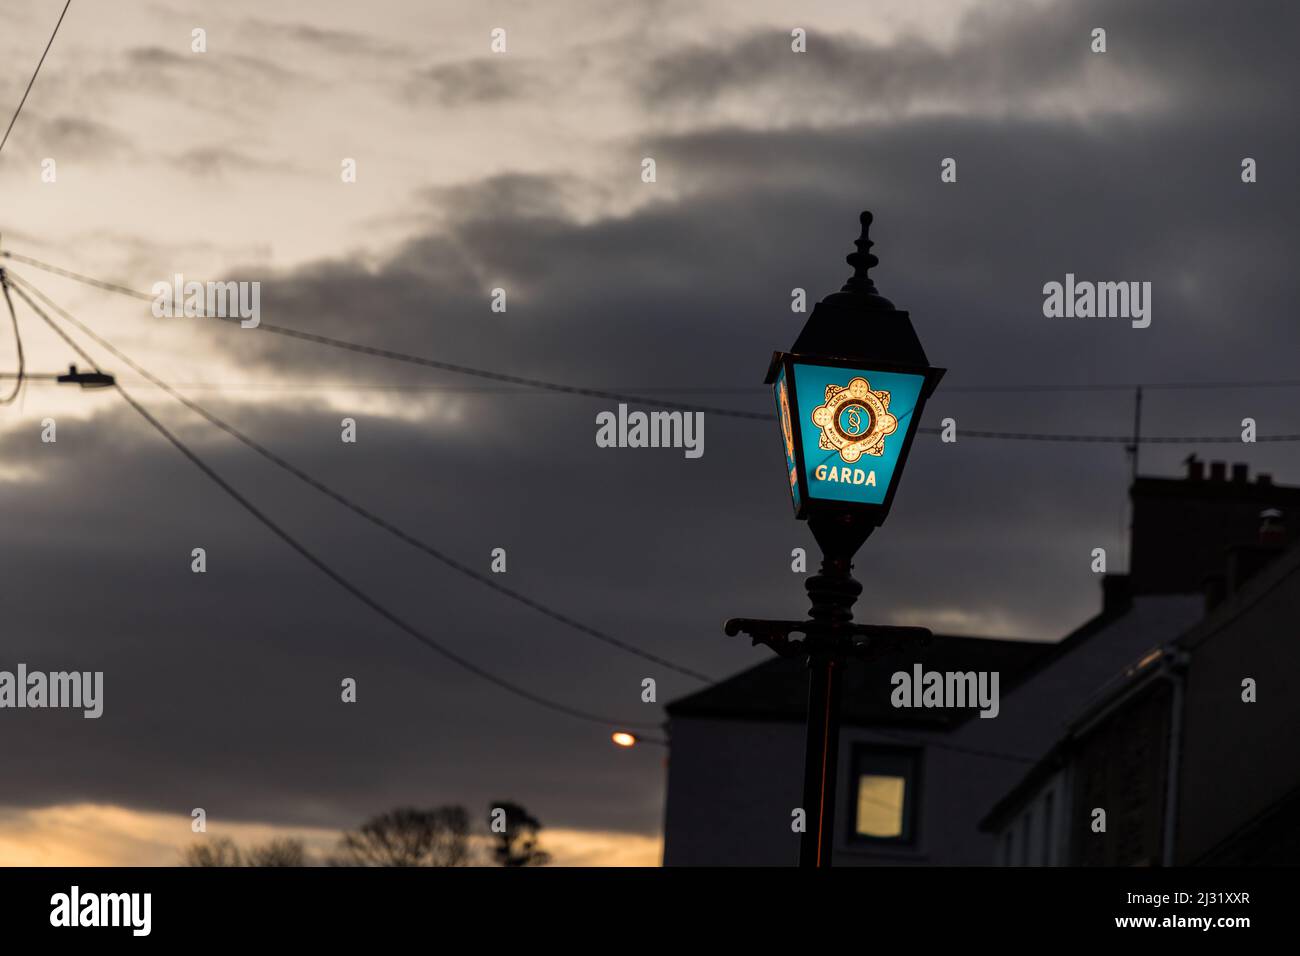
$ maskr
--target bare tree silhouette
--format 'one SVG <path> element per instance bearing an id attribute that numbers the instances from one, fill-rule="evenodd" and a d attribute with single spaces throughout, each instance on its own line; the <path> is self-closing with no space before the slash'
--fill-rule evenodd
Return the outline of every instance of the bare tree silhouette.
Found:
<path id="1" fill-rule="evenodd" d="M 193 844 L 184 851 L 182 858 L 183 865 L 193 867 L 299 867 L 309 865 L 304 844 L 301 840 L 284 838 L 275 839 L 266 844 L 254 847 L 245 852 L 230 837 L 220 837 L 207 841 Z"/>
<path id="2" fill-rule="evenodd" d="M 246 855 L 246 865 L 256 867 L 301 867 L 309 865 L 304 844 L 301 840 L 286 838 L 277 838 L 266 844 L 252 848 Z"/>
<path id="3" fill-rule="evenodd" d="M 499 865 L 509 867 L 542 866 L 550 862 L 551 855 L 539 847 L 539 836 L 543 825 L 520 805 L 509 801 L 494 803 L 489 809 L 489 829 L 492 835 L 492 859 Z"/>
<path id="4" fill-rule="evenodd" d="M 401 808 L 371 818 L 356 831 L 345 834 L 340 841 L 339 854 L 329 862 L 335 866 L 372 866 L 395 867 L 427 866 L 446 867 L 465 866 L 469 859 L 469 819 L 466 810 L 459 806 L 446 806 L 431 809 Z"/>
<path id="5" fill-rule="evenodd" d="M 219 837 L 208 841 L 193 844 L 184 851 L 183 856 L 184 865 L 194 867 L 238 867 L 243 865 L 242 853 L 232 839 L 225 837 Z"/>
<path id="6" fill-rule="evenodd" d="M 325 861 L 332 867 L 456 867 L 469 865 L 471 857 L 469 813 L 462 806 L 452 805 L 425 809 L 402 807 L 375 816 L 341 837 L 337 853 Z M 230 837 L 218 837 L 193 844 L 182 852 L 183 865 L 194 867 L 297 867 L 313 865 L 302 840 L 281 838 L 243 850 Z M 490 857 L 495 864 L 508 867 L 541 866 L 550 862 L 552 856 L 538 845 L 542 824 L 521 805 L 504 800 L 489 807 Z"/>

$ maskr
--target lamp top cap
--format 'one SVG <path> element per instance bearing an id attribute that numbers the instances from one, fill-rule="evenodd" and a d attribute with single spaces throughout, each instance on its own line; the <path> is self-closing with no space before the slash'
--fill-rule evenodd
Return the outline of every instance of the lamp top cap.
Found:
<path id="1" fill-rule="evenodd" d="M 894 309 L 894 304 L 880 295 L 870 275 L 870 270 L 879 264 L 879 258 L 870 251 L 874 244 L 868 234 L 874 218 L 872 212 L 863 210 L 860 215 L 861 233 L 855 244 L 856 250 L 846 256 L 846 261 L 854 270 L 853 274 L 845 283 L 839 292 L 860 296 L 869 297 L 871 301 L 870 307 L 878 309 Z"/>
<path id="2" fill-rule="evenodd" d="M 846 256 L 846 262 L 854 268 L 854 275 L 845 283 L 844 291 L 850 291 L 856 288 L 866 291 L 875 291 L 874 283 L 868 274 L 870 269 L 879 264 L 879 258 L 869 251 L 874 243 L 869 237 L 869 230 L 874 218 L 870 211 L 864 211 L 860 214 L 861 236 L 855 241 L 856 251 Z"/>
<path id="3" fill-rule="evenodd" d="M 790 351 L 794 354 L 828 357 L 865 362 L 886 362 L 900 366 L 929 366 L 928 361 L 906 312 L 898 310 L 891 301 L 879 294 L 869 273 L 880 261 L 870 250 L 874 244 L 868 234 L 874 217 L 870 211 L 860 213 L 861 235 L 855 242 L 856 250 L 845 259 L 855 271 L 839 291 L 829 294 L 817 303 Z"/>

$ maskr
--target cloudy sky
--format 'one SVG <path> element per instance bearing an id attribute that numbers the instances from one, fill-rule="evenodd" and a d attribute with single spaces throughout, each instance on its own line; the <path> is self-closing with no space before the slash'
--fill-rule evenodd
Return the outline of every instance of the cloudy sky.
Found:
<path id="1" fill-rule="evenodd" d="M 1117 434 L 1131 428 L 1132 394 L 1124 391 L 977 392 L 987 386 L 1292 379 L 1297 346 L 1294 5 L 1214 2 L 586 2 L 75 2 L 0 161 L 0 247 L 143 290 L 175 274 L 261 282 L 263 321 L 509 374 L 764 412 L 772 406 L 761 381 L 772 349 L 789 347 L 805 318 L 789 308 L 795 286 L 815 299 L 840 287 L 861 208 L 876 213 L 877 285 L 912 316 L 933 363 L 950 368 L 924 424 L 953 416 L 961 429 Z M 174 863 L 196 806 L 207 810 L 210 831 L 250 839 L 288 831 L 327 847 L 337 830 L 394 805 L 520 801 L 544 821 L 562 862 L 656 862 L 666 751 L 612 748 L 606 728 L 540 709 L 446 663 L 338 588 L 225 495 L 114 394 L 34 382 L 0 414 L 0 668 L 103 670 L 107 690 L 99 721 L 64 711 L 0 711 L 0 863 Z M 505 584 L 645 650 L 718 678 L 760 661 L 764 653 L 721 633 L 727 615 L 797 616 L 806 604 L 789 552 L 812 541 L 790 515 L 775 426 L 706 414 L 704 454 L 596 447 L 595 418 L 611 401 L 509 388 L 202 319 L 153 318 L 147 303 L 100 292 L 12 261 L 4 262 L 145 367 L 297 465 L 480 572 L 505 547 Z M 890 519 L 859 556 L 873 614 L 950 632 L 1054 640 L 1098 607 L 1090 550 L 1104 546 L 1122 568 L 1128 463 L 1120 446 L 921 438 Z M 98 362 L 230 482 L 344 575 L 463 657 L 535 693 L 630 722 L 658 724 L 661 707 L 641 702 L 641 679 L 656 678 L 660 705 L 701 684 L 572 631 L 432 561 L 253 455 L 90 343 Z M 1264 435 L 1300 432 L 1294 389 L 1149 391 L 1143 428 L 1152 435 L 1234 435 L 1251 415 Z M 1152 324 L 1043 317 L 1042 285 L 1065 277 L 1152 282 Z M 63 5 L 55 0 L 6 0 L 0 39 L 0 105 L 7 123 Z M 1273 444 L 1144 448 L 1143 471 L 1173 475 L 1187 452 L 1242 461 L 1300 483 L 1297 446 Z M 77 358 L 19 302 L 28 371 L 55 372 Z M 8 325 L 0 336 L 0 373 L 15 368 Z M 342 678 L 358 680 L 358 703 L 339 701 Z M 1259 182 L 1241 183 L 1242 158 L 1257 159 Z M 341 418 L 358 421 L 358 442 L 340 442 Z M 208 552 L 207 574 L 190 573 L 194 547 Z M 957 159 L 957 183 L 940 182 L 943 158 Z M 1107 30 L 1107 53 L 1090 52 L 1093 28 Z M 56 419 L 58 443 L 40 442 L 43 419 Z M 791 51 L 793 28 L 807 31 L 807 53 Z M 507 312 L 489 308 L 496 287 L 507 290 Z M 194 29 L 206 30 L 207 53 L 191 52 Z M 506 29 L 506 53 L 489 49 L 496 27 Z"/>

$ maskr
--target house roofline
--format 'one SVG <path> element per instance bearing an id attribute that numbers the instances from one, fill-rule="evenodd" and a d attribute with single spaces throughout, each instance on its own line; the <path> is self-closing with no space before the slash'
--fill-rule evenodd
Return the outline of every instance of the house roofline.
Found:
<path id="1" fill-rule="evenodd" d="M 1200 621 L 1187 630 L 1176 639 L 1180 646 L 1189 650 L 1194 650 L 1230 625 L 1238 618 L 1300 571 L 1300 542 L 1290 546 L 1251 577 L 1235 592 L 1215 607 Z"/>
<path id="2" fill-rule="evenodd" d="M 714 705 L 700 702 L 731 682 L 742 678 L 757 669 L 771 664 L 776 658 L 767 658 L 718 681 L 664 704 L 664 711 L 668 719 L 717 719 L 777 722 L 803 722 L 806 718 L 806 707 L 802 702 L 796 706 L 769 706 L 764 701 L 741 707 Z M 862 727 L 881 726 L 947 731 L 970 718 L 971 714 L 966 712 L 914 711 L 909 710 L 896 720 L 874 718 L 866 720 L 846 712 L 841 719 L 845 725 Z M 1018 651 L 1041 647 L 1043 656 L 1052 655 L 1054 646 L 1051 642 L 965 635 L 935 634 L 931 643 L 954 641 L 969 642 L 973 648 L 983 644 L 986 649 L 1014 647 Z M 1036 670 L 1038 661 L 1034 661 L 1015 672 L 1014 682 L 1009 687 L 1017 686 Z"/>
<path id="3" fill-rule="evenodd" d="M 1073 750 L 1079 739 L 1093 729 L 1099 722 L 1156 681 L 1170 677 L 1175 671 L 1186 666 L 1186 653 L 1176 646 L 1176 639 L 1150 650 L 1115 676 L 1090 697 L 1077 714 L 1067 723 L 1065 732 L 1038 762 L 981 818 L 978 828 L 981 832 L 993 832 L 1019 809 L 1045 779 L 1064 765 L 1067 754 Z"/>

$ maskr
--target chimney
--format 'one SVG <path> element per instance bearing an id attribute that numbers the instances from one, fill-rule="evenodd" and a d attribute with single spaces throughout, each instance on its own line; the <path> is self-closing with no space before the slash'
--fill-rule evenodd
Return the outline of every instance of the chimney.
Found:
<path id="1" fill-rule="evenodd" d="M 1129 575 L 1125 574 L 1105 574 L 1102 579 L 1103 599 L 1102 614 L 1118 613 L 1132 606 L 1132 594 Z"/>
<path id="2" fill-rule="evenodd" d="M 1246 465 L 1234 463 L 1229 481 L 1227 463 L 1218 460 L 1207 464 L 1190 456 L 1184 460 L 1185 471 L 1170 479 L 1139 475 L 1131 485 L 1132 513 L 1128 590 L 1135 599 L 1146 595 L 1203 593 L 1208 576 L 1222 576 L 1221 594 L 1226 598 L 1283 547 L 1300 543 L 1300 488 L 1276 483 L 1267 475 L 1251 476 Z M 1106 600 L 1113 607 L 1119 592 Z M 1231 548 L 1239 552 L 1227 561 Z"/>
<path id="3" fill-rule="evenodd" d="M 1231 596 L 1282 552 L 1286 545 L 1286 534 L 1281 511 L 1273 507 L 1259 512 L 1259 523 L 1256 541 L 1252 544 L 1235 546 L 1229 549 L 1227 557 L 1227 570 L 1223 597 Z"/>
<path id="4" fill-rule="evenodd" d="M 1262 547 L 1284 547 L 1286 542 L 1286 533 L 1282 512 L 1274 507 L 1260 511 L 1260 524 L 1258 536 L 1258 544 Z"/>

